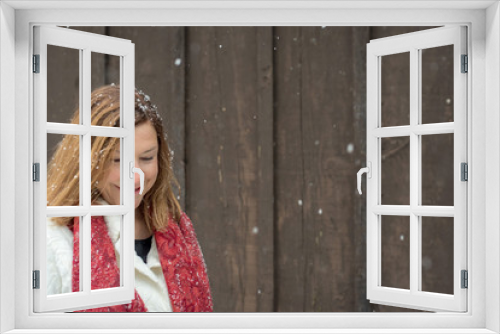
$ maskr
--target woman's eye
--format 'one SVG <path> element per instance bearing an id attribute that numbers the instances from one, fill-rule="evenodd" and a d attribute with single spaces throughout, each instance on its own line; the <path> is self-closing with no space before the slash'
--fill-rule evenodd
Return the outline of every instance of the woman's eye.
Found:
<path id="1" fill-rule="evenodd" d="M 119 163 L 120 161 L 120 159 L 119 158 L 112 160 L 116 163 Z"/>
<path id="2" fill-rule="evenodd" d="M 145 157 L 141 158 L 142 160 L 147 161 L 153 160 L 154 157 L 152 156 L 150 157 Z"/>

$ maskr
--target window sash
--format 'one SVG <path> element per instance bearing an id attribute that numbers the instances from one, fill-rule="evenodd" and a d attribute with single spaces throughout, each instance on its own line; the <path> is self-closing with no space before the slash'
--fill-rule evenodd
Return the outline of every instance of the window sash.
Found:
<path id="1" fill-rule="evenodd" d="M 461 270 L 467 270 L 467 240 L 466 207 L 467 182 L 460 182 L 460 164 L 467 161 L 466 131 L 467 83 L 466 75 L 460 72 L 460 56 L 467 53 L 466 46 L 466 27 L 452 26 L 432 29 L 370 41 L 367 48 L 367 160 L 372 165 L 372 177 L 367 179 L 367 298 L 374 303 L 433 311 L 452 311 L 465 312 L 467 308 L 467 290 L 461 288 Z M 454 45 L 454 122 L 430 124 L 420 124 L 421 106 L 420 84 L 421 80 L 421 50 L 447 45 Z M 453 279 L 454 295 L 449 295 L 420 291 L 422 250 L 421 245 L 421 216 L 454 217 L 454 262 Z M 443 207 L 421 206 L 421 135 L 437 134 L 454 133 L 454 206 Z M 402 52 L 410 52 L 410 122 L 409 126 L 381 127 L 381 57 Z M 382 214 L 410 216 L 410 290 L 399 289 L 382 286 L 381 220 Z M 410 139 L 410 205 L 381 205 L 381 138 L 407 135 Z"/>
<path id="2" fill-rule="evenodd" d="M 34 82 L 34 102 L 35 120 L 34 161 L 40 163 L 40 182 L 36 182 L 34 186 L 35 221 L 34 237 L 35 243 L 34 270 L 40 270 L 40 280 L 39 289 L 33 289 L 35 312 L 62 311 L 69 311 L 130 302 L 134 297 L 134 204 L 134 178 L 129 178 L 128 161 L 133 163 L 135 144 L 134 81 L 134 47 L 130 41 L 55 27 L 40 26 L 34 28 L 34 53 L 40 55 L 40 73 L 33 74 Z M 80 217 L 80 291 L 48 296 L 46 276 L 47 217 Z M 79 50 L 79 81 L 79 99 L 80 125 L 47 122 L 47 45 L 52 45 Z M 79 179 L 80 205 L 64 207 L 47 207 L 47 133 L 75 135 L 80 136 L 80 175 Z M 91 290 L 91 217 L 95 215 L 109 215 L 118 213 L 122 216 L 120 271 L 121 286 L 116 288 Z M 90 83 L 91 71 L 91 52 L 116 55 L 120 57 L 120 106 L 120 128 L 91 126 L 91 87 Z M 116 206 L 91 206 L 91 136 L 120 137 L 120 175 L 122 205 Z"/>

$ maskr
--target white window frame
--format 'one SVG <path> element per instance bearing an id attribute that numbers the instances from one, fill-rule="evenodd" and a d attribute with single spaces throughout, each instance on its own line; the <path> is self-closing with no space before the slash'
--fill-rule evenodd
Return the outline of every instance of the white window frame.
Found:
<path id="1" fill-rule="evenodd" d="M 86 328 L 88 333 L 109 333 L 127 329 L 127 333 L 141 333 L 146 328 L 156 329 L 163 333 L 182 332 L 178 328 L 192 329 L 184 332 L 247 333 L 291 332 L 290 328 L 301 328 L 295 332 L 324 333 L 450 333 L 500 333 L 500 208 L 500 175 L 498 168 L 500 161 L 500 115 L 500 14 L 498 1 L 275 1 L 202 2 L 180 1 L 149 2 L 121 1 L 4 1 L 0 3 L 0 300 L 0 333 L 9 333 L 78 332 L 67 328 Z M 29 102 L 32 91 L 30 77 L 32 27 L 37 24 L 84 25 L 107 26 L 227 25 L 300 26 L 312 25 L 371 26 L 403 25 L 408 26 L 461 24 L 469 27 L 469 58 L 468 135 L 469 168 L 468 209 L 468 266 L 469 270 L 468 313 L 419 313 L 385 314 L 338 313 L 222 314 L 87 314 L 33 314 L 31 276 L 32 262 L 30 254 L 32 242 L 32 212 L 26 209 L 32 207 L 31 157 L 32 107 Z M 139 323 L 143 329 L 133 330 Z"/>

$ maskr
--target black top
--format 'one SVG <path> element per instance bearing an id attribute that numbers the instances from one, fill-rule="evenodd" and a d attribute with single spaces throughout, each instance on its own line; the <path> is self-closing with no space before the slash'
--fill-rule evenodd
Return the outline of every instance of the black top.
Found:
<path id="1" fill-rule="evenodd" d="M 142 258 L 145 263 L 147 263 L 147 256 L 151 248 L 152 240 L 152 236 L 148 237 L 150 238 L 138 240 L 136 238 L 135 243 L 135 250 L 138 256 Z"/>

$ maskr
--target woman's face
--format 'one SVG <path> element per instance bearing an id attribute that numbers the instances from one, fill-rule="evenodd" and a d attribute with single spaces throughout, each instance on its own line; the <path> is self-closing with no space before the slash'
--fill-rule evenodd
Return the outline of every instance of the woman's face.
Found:
<path id="1" fill-rule="evenodd" d="M 135 127 L 135 167 L 141 169 L 144 173 L 144 190 L 142 194 L 139 194 L 140 186 L 140 179 L 139 174 L 135 173 L 135 209 L 139 206 L 144 196 L 155 184 L 158 173 L 158 150 L 159 150 L 156 131 L 150 122 L 145 122 Z M 109 168 L 107 177 L 103 181 L 102 186 L 98 186 L 104 200 L 111 205 L 120 205 L 120 144 L 118 144 L 114 153 L 114 156 Z"/>

